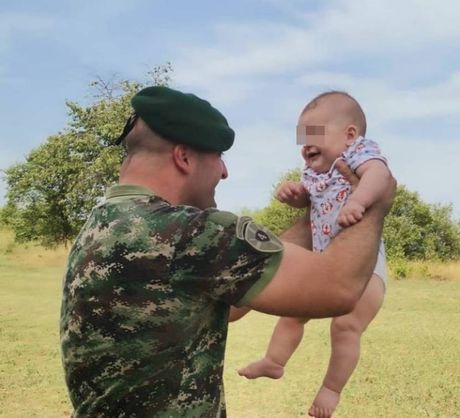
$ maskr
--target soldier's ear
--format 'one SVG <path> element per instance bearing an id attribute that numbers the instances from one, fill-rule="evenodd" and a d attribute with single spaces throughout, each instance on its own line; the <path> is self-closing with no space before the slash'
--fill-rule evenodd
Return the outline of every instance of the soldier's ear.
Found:
<path id="1" fill-rule="evenodd" d="M 190 173 L 191 169 L 191 164 L 190 153 L 191 149 L 185 145 L 181 144 L 178 144 L 173 147 L 172 157 L 173 161 L 176 166 L 182 173 L 186 174 Z"/>

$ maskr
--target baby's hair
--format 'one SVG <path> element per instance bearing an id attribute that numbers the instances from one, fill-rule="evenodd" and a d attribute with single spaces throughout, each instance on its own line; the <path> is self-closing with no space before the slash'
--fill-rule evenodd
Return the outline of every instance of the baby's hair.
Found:
<path id="1" fill-rule="evenodd" d="M 358 135 L 365 136 L 367 127 L 366 118 L 364 113 L 360 105 L 356 99 L 346 92 L 342 91 L 335 90 L 331 90 L 320 94 L 311 100 L 305 107 L 302 111 L 301 115 L 317 107 L 319 103 L 325 99 L 329 98 L 333 99 L 333 96 L 339 96 L 345 100 L 345 108 L 350 117 L 351 121 L 358 127 Z"/>

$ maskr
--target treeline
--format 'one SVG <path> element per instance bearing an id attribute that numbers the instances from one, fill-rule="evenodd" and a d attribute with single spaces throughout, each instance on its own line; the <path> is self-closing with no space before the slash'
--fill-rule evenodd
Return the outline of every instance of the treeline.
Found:
<path id="1" fill-rule="evenodd" d="M 85 105 L 70 101 L 66 103 L 69 115 L 69 123 L 61 132 L 47 138 L 45 142 L 27 155 L 25 161 L 14 165 L 4 171 L 7 187 L 7 203 L 0 211 L 0 222 L 12 229 L 18 242 L 37 241 L 47 247 L 68 243 L 74 239 L 92 208 L 103 195 L 107 185 L 116 182 L 123 153 L 122 147 L 112 145 L 122 128 L 131 111 L 130 100 L 133 94 L 146 85 L 168 85 L 172 71 L 170 63 L 152 68 L 144 82 L 121 80 L 109 82 L 99 79 L 91 83 L 93 91 L 92 103 Z M 437 260 L 457 259 L 460 255 L 460 223 L 453 218 L 451 206 L 434 205 L 423 202 L 419 195 L 403 186 L 399 186 L 394 205 L 386 220 L 384 232 L 387 253 L 390 259 Z M 256 220 L 278 233 L 287 228 L 300 213 L 272 199 L 266 208 L 250 213 Z M 299 179 L 300 170 L 291 170 L 282 179 Z"/>

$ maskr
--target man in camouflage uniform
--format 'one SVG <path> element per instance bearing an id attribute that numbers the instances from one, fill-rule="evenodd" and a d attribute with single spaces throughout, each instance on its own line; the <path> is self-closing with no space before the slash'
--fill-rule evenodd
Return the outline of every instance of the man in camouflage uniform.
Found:
<path id="1" fill-rule="evenodd" d="M 291 243 L 283 243 L 269 231 L 253 223 L 251 219 L 215 209 L 214 192 L 217 183 L 229 175 L 220 155 L 232 145 L 234 135 L 223 116 L 205 100 L 164 87 L 151 87 L 141 91 L 131 99 L 135 112 L 120 139 L 126 146 L 127 156 L 122 166 L 119 184 L 108 189 L 105 201 L 95 207 L 72 247 L 64 280 L 61 320 L 62 355 L 66 381 L 76 417 L 226 417 L 222 377 L 225 346 L 230 306 L 239 306 L 277 315 L 315 317 L 334 316 L 351 311 L 365 286 L 375 263 L 383 217 L 389 208 L 389 199 L 368 212 L 362 222 L 343 232 L 324 254 L 314 254 Z M 302 226 L 291 231 L 295 240 L 305 228 Z"/>

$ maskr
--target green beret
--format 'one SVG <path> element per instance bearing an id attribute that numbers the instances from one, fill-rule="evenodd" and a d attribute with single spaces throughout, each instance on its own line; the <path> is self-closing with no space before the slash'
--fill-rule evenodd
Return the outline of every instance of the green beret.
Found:
<path id="1" fill-rule="evenodd" d="M 229 126 L 224 116 L 208 102 L 192 94 L 186 94 L 170 88 L 161 86 L 144 88 L 132 98 L 131 103 L 137 115 L 155 132 L 166 139 L 177 143 L 189 145 L 199 150 L 220 152 L 228 150 L 234 142 L 234 132 Z"/>

